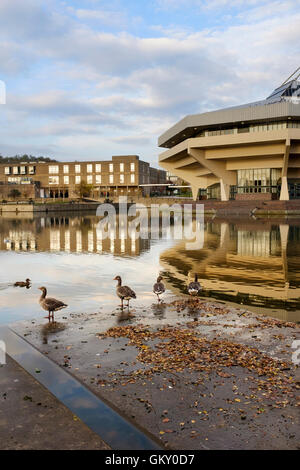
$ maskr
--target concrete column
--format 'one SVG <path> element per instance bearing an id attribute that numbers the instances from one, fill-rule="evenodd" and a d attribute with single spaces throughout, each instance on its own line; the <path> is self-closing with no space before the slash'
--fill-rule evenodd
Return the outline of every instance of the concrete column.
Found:
<path id="1" fill-rule="evenodd" d="M 220 247 L 223 247 L 228 245 L 229 239 L 229 224 L 227 223 L 221 223 L 220 241 Z"/>
<path id="2" fill-rule="evenodd" d="M 280 228 L 281 246 L 282 252 L 286 252 L 287 248 L 288 240 L 289 229 L 289 225 L 287 224 L 280 224 Z"/>
<path id="3" fill-rule="evenodd" d="M 282 262 L 283 268 L 283 272 L 285 283 L 286 300 L 290 299 L 289 298 L 289 281 L 288 272 L 287 251 L 288 240 L 289 230 L 289 225 L 287 224 L 280 224 L 281 250 Z"/>
<path id="4" fill-rule="evenodd" d="M 225 183 L 224 183 L 223 179 L 220 179 L 221 195 L 221 201 L 227 201 L 229 200 L 230 190 L 230 185 Z"/>
<path id="5" fill-rule="evenodd" d="M 280 195 L 280 200 L 289 200 L 289 194 L 288 187 L 287 176 L 282 176 L 281 190 Z"/>
<path id="6" fill-rule="evenodd" d="M 197 186 L 193 186 L 192 184 L 191 188 L 192 190 L 192 195 L 195 202 L 198 198 L 199 187 Z"/>

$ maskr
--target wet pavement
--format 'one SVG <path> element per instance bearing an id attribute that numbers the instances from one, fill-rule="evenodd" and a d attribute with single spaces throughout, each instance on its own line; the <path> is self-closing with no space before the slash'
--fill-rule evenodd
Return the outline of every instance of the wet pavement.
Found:
<path id="1" fill-rule="evenodd" d="M 7 450 L 109 450 L 107 444 L 96 434 L 92 431 L 75 415 L 12 359 L 7 355 L 7 363 L 0 366 L 0 450 Z"/>
<path id="2" fill-rule="evenodd" d="M 161 440 L 162 445 L 171 449 L 299 449 L 299 392 L 300 384 L 299 369 L 292 361 L 292 342 L 299 338 L 299 325 L 257 315 L 246 310 L 220 303 L 203 300 L 192 301 L 183 297 L 168 299 L 168 304 L 154 304 L 150 307 L 138 307 L 127 312 L 117 309 L 91 314 L 59 314 L 54 324 L 42 320 L 16 323 L 12 328 L 47 356 L 74 375 L 103 400 L 142 429 Z"/>

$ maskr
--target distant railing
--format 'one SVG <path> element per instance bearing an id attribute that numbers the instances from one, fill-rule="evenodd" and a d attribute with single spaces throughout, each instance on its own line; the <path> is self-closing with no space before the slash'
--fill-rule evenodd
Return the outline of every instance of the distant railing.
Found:
<path id="1" fill-rule="evenodd" d="M 280 191 L 280 186 L 276 185 L 265 185 L 267 186 L 259 185 L 254 185 L 250 186 L 236 186 L 234 192 L 239 194 L 250 193 L 279 193 Z"/>

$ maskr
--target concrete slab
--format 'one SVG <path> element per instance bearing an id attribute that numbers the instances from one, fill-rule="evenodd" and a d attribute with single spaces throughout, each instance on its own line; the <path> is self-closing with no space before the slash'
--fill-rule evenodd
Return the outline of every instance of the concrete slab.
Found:
<path id="1" fill-rule="evenodd" d="M 7 355 L 7 364 L 0 366 L 0 450 L 109 450 L 107 444 L 74 415 L 49 392 L 13 360 Z"/>
<path id="2" fill-rule="evenodd" d="M 199 306 L 193 306 L 180 299 L 167 305 L 162 305 L 162 316 L 147 309 L 135 309 L 134 316 L 109 314 L 105 322 L 100 314 L 72 315 L 50 326 L 41 319 L 34 323 L 24 322 L 13 326 L 14 330 L 55 362 L 75 376 L 96 394 L 153 435 L 158 437 L 166 448 L 178 449 L 296 449 L 300 447 L 298 390 L 299 386 L 299 368 L 291 362 L 293 340 L 299 338 L 299 326 L 257 315 L 242 309 L 234 308 L 224 304 L 199 301 Z M 188 359 L 189 353 L 194 348 L 184 336 L 187 329 L 198 341 L 205 341 L 206 348 L 197 350 L 204 369 L 195 369 Z M 177 366 L 168 352 L 169 344 L 175 344 Z M 114 336 L 107 330 L 112 327 L 118 335 Z M 181 362 L 181 357 L 186 355 L 188 360 Z M 162 338 L 154 335 L 161 330 Z M 264 370 L 260 371 L 258 365 L 260 361 Z M 141 360 L 148 355 L 150 362 Z M 138 342 L 132 343 L 132 336 Z"/>

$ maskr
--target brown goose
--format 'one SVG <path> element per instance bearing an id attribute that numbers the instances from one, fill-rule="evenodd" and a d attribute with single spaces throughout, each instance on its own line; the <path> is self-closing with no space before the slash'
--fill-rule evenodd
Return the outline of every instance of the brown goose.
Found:
<path id="1" fill-rule="evenodd" d="M 47 291 L 46 287 L 39 287 L 38 289 L 42 291 L 42 294 L 39 300 L 39 303 L 42 308 L 49 313 L 48 317 L 44 317 L 49 319 L 50 321 L 51 314 L 52 312 L 52 320 L 54 320 L 54 312 L 55 312 L 67 307 L 68 305 L 61 301 L 57 300 L 53 298 L 47 298 Z"/>
<path id="2" fill-rule="evenodd" d="M 117 276 L 113 279 L 117 281 L 118 281 L 116 292 L 118 296 L 121 300 L 121 306 L 123 310 L 123 301 L 127 299 L 128 303 L 127 305 L 129 309 L 129 303 L 132 298 L 135 299 L 136 299 L 136 295 L 135 293 L 130 287 L 126 286 L 122 286 L 122 280 L 120 276 Z"/>
<path id="3" fill-rule="evenodd" d="M 14 286 L 17 287 L 25 287 L 29 288 L 30 286 L 30 284 L 31 280 L 27 278 L 25 282 L 23 281 L 21 281 L 15 282 Z"/>
<path id="4" fill-rule="evenodd" d="M 201 285 L 198 281 L 198 276 L 199 275 L 195 274 L 194 282 L 190 282 L 187 289 L 188 289 L 188 293 L 193 296 L 198 295 L 199 293 L 202 289 Z"/>
<path id="5" fill-rule="evenodd" d="M 163 283 L 164 282 L 161 282 L 163 278 L 160 275 L 157 279 L 157 281 L 153 286 L 153 292 L 157 295 L 159 303 L 161 300 L 159 296 L 163 294 L 165 291 L 165 287 Z"/>

